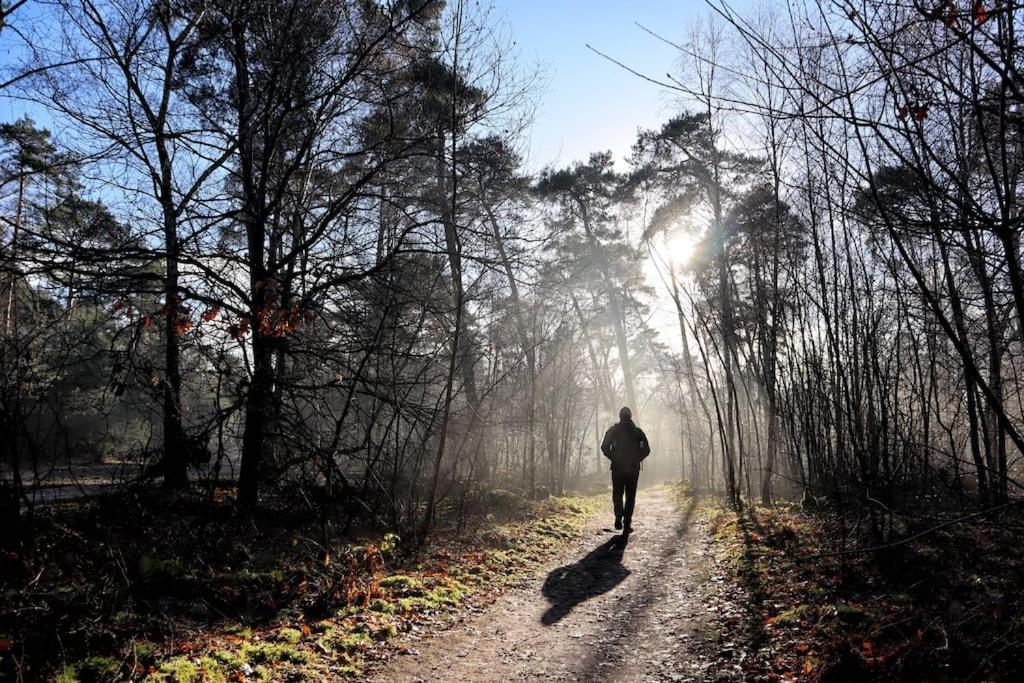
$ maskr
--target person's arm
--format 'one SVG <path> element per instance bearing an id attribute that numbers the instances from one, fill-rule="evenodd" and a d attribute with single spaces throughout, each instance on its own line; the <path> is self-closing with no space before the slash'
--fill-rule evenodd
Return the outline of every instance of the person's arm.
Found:
<path id="1" fill-rule="evenodd" d="M 601 444 L 601 450 L 605 457 L 611 460 L 614 443 L 613 434 L 613 427 L 607 430 L 605 435 Z"/>
<path id="2" fill-rule="evenodd" d="M 645 433 L 644 434 L 643 430 L 638 428 L 639 433 L 640 437 L 640 445 L 641 461 L 647 457 L 651 451 L 649 443 Z"/>

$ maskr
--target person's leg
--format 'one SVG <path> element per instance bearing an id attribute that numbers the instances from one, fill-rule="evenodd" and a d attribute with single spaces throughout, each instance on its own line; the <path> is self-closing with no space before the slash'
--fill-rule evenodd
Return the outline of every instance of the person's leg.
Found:
<path id="1" fill-rule="evenodd" d="M 625 504 L 623 514 L 625 528 L 629 529 L 631 522 L 635 504 L 635 500 L 639 474 L 632 475 L 627 475 L 624 482 Z"/>
<path id="2" fill-rule="evenodd" d="M 621 523 L 623 516 L 623 496 L 626 486 L 626 478 L 612 469 L 613 501 L 613 506 L 615 517 L 615 524 L 616 528 L 621 528 Z"/>

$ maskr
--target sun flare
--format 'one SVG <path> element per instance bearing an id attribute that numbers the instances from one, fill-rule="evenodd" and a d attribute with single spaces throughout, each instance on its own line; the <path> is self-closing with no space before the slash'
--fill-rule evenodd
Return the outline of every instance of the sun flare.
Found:
<path id="1" fill-rule="evenodd" d="M 666 238 L 665 244 L 666 256 L 677 268 L 688 264 L 696 248 L 699 241 L 696 236 L 687 232 L 679 231 L 674 234 Z"/>

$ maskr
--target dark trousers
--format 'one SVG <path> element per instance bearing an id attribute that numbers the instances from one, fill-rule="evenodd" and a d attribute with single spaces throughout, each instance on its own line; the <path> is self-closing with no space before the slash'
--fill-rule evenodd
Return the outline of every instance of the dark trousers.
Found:
<path id="1" fill-rule="evenodd" d="M 613 505 L 616 519 L 623 518 L 627 524 L 632 519 L 639 475 L 639 471 L 633 472 L 621 472 L 612 467 Z M 623 505 L 623 493 L 626 497 Z"/>

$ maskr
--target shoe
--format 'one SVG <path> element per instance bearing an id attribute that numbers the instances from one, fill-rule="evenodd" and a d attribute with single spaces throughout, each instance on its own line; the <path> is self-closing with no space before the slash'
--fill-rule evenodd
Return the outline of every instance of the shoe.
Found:
<path id="1" fill-rule="evenodd" d="M 617 517 L 615 520 L 614 527 L 617 530 L 621 530 L 623 527 L 623 523 L 621 518 Z"/>
<path id="2" fill-rule="evenodd" d="M 624 528 L 623 531 L 627 534 L 632 532 L 633 530 L 630 520 L 626 520 L 624 524 Z M 618 527 L 616 528 L 620 528 L 622 527 Z"/>

